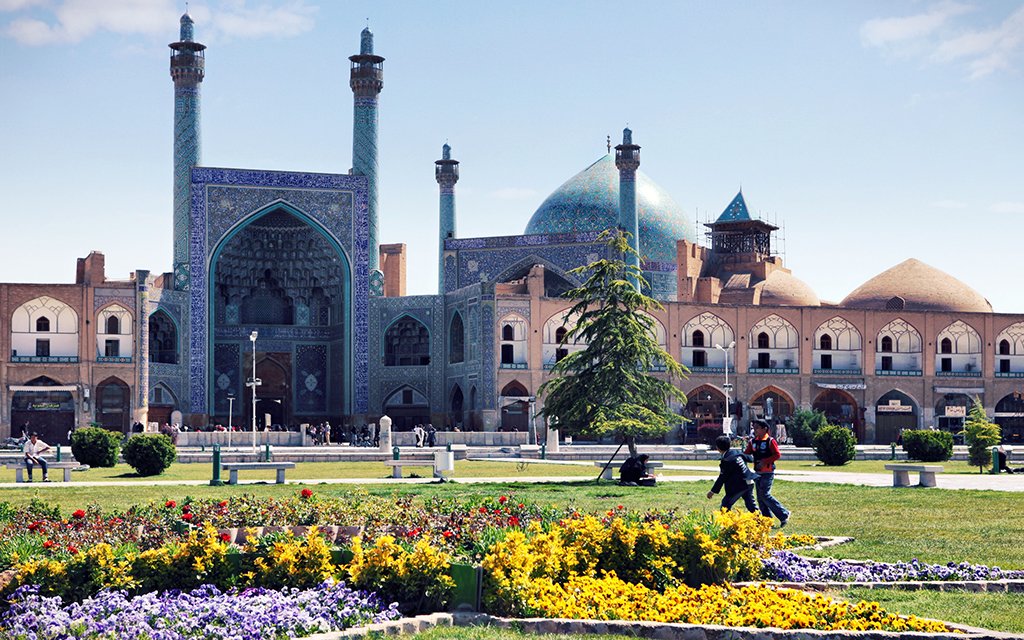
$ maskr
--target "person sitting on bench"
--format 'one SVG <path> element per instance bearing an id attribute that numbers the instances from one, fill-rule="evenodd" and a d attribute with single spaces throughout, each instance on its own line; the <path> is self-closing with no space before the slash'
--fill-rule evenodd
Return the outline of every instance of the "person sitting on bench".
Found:
<path id="1" fill-rule="evenodd" d="M 656 477 L 648 473 L 646 465 L 649 459 L 648 454 L 642 454 L 627 458 L 620 467 L 620 484 L 630 486 L 654 486 L 656 483 Z"/>
<path id="2" fill-rule="evenodd" d="M 50 450 L 50 446 L 38 438 L 38 434 L 34 432 L 30 435 L 29 440 L 25 442 L 23 449 L 25 465 L 28 473 L 28 482 L 32 482 L 33 468 L 35 463 L 41 467 L 43 475 L 43 482 L 49 482 L 47 463 L 39 456 L 44 452 Z"/>

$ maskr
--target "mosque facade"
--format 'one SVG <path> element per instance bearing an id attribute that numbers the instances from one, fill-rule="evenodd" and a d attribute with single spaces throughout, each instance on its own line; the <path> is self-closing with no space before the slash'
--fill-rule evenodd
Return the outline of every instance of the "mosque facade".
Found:
<path id="1" fill-rule="evenodd" d="M 202 164 L 200 88 L 205 77 L 205 46 L 195 41 L 193 21 L 185 14 L 169 60 L 174 90 L 174 245 L 172 270 L 158 275 L 139 269 L 123 282 L 107 279 L 100 252 L 80 260 L 74 285 L 0 284 L 0 319 L 8 323 L 0 343 L 0 436 L 37 429 L 48 442 L 63 442 L 69 427 L 91 423 L 126 432 L 132 424 L 251 425 L 317 423 L 357 426 L 389 415 L 399 430 L 424 422 L 465 431 L 540 430 L 536 392 L 557 360 L 585 345 L 564 343 L 570 302 L 560 296 L 581 282 L 571 271 L 609 254 L 600 232 L 616 226 L 631 232 L 649 293 L 663 304 L 653 315 L 657 340 L 691 372 L 679 385 L 689 398 L 670 440 L 686 440 L 701 426 L 731 422 L 741 430 L 753 416 L 780 422 L 798 408 L 815 408 L 854 431 L 861 443 L 890 443 L 903 428 L 935 427 L 957 432 L 973 399 L 978 397 L 1010 443 L 1024 441 L 1024 315 L 995 313 L 982 295 L 950 276 L 911 258 L 881 273 L 837 303 L 822 302 L 807 284 L 795 277 L 772 248 L 776 227 L 751 215 L 742 191 L 700 232 L 672 198 L 640 170 L 640 149 L 627 128 L 620 143 L 556 189 L 532 215 L 522 235 L 462 239 L 457 232 L 456 199 L 459 165 L 447 143 L 434 167 L 439 188 L 438 291 L 430 295 L 405 295 L 405 245 L 381 245 L 377 236 L 378 101 L 383 88 L 385 58 L 374 53 L 372 32 L 362 31 L 359 53 L 349 58 L 353 104 L 352 170 L 347 175 L 213 167 Z"/>

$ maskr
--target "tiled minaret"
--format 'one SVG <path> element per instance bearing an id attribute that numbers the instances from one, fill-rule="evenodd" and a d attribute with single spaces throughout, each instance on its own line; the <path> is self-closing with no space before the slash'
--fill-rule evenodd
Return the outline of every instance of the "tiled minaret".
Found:
<path id="1" fill-rule="evenodd" d="M 620 184 L 619 189 L 620 200 L 619 205 L 619 227 L 630 234 L 630 245 L 634 251 L 639 251 L 639 231 L 638 214 L 636 200 L 636 173 L 640 163 L 640 146 L 632 144 L 632 131 L 626 127 L 623 132 L 623 142 L 615 147 L 615 164 L 619 171 Z M 640 267 L 638 253 L 627 257 L 627 263 Z M 631 279 L 634 285 L 638 285 L 635 279 Z"/>
<path id="2" fill-rule="evenodd" d="M 204 77 L 205 60 L 204 55 L 205 45 L 194 42 L 194 23 L 187 13 L 180 18 L 180 41 L 171 44 L 170 73 L 174 83 L 174 160 L 173 193 L 173 256 L 175 289 L 187 290 L 189 285 L 189 247 L 190 189 L 191 169 L 200 163 L 201 155 L 200 120 L 200 84 Z"/>
<path id="3" fill-rule="evenodd" d="M 351 56 L 350 86 L 354 94 L 353 149 L 352 169 L 354 174 L 366 176 L 368 181 L 369 270 L 379 270 L 378 207 L 378 187 L 377 180 L 378 158 L 378 98 L 383 86 L 383 64 L 384 58 L 373 54 L 373 35 L 367 26 L 361 33 L 360 54 Z"/>
<path id="4" fill-rule="evenodd" d="M 439 186 L 439 229 L 438 294 L 445 294 L 444 244 L 446 239 L 454 238 L 456 233 L 456 218 L 455 185 L 459 178 L 459 161 L 451 159 L 451 148 L 446 142 L 442 149 L 442 159 L 435 161 L 435 176 Z"/>

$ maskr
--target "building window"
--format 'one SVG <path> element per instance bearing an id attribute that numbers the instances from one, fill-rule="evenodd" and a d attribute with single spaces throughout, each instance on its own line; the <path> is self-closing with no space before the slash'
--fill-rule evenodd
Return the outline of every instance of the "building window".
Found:
<path id="1" fill-rule="evenodd" d="M 429 333 L 424 325 L 410 316 L 403 316 L 388 329 L 385 335 L 385 366 L 421 366 L 430 364 L 430 340 Z"/>
<path id="2" fill-rule="evenodd" d="M 409 405 L 413 404 L 413 391 L 410 389 L 403 389 L 402 394 L 402 404 Z"/>
<path id="3" fill-rule="evenodd" d="M 1010 343 L 1005 339 L 1000 341 L 999 346 L 999 355 L 1011 355 L 1010 348 Z"/>
<path id="4" fill-rule="evenodd" d="M 149 317 L 149 354 L 151 362 L 156 363 L 177 364 L 177 341 L 176 328 L 170 317 L 159 309 Z"/>
<path id="5" fill-rule="evenodd" d="M 770 348 L 770 340 L 768 334 L 764 332 L 758 334 L 757 339 L 757 348 L 761 349 L 765 349 Z"/>
<path id="6" fill-rule="evenodd" d="M 556 343 L 560 344 L 564 342 L 568 330 L 564 327 L 559 327 L 555 333 L 555 337 Z"/>
<path id="7" fill-rule="evenodd" d="M 822 354 L 820 357 L 820 369 L 832 369 L 832 354 Z"/>
<path id="8" fill-rule="evenodd" d="M 568 354 L 568 350 L 564 348 L 557 348 L 555 352 L 555 361 L 558 362 L 565 358 Z"/>
<path id="9" fill-rule="evenodd" d="M 893 370 L 893 361 L 892 356 L 882 356 L 881 369 L 884 371 L 889 371 Z"/>
<path id="10" fill-rule="evenodd" d="M 693 353 L 693 366 L 698 367 L 707 367 L 707 353 L 703 350 L 695 350 Z"/>
<path id="11" fill-rule="evenodd" d="M 952 372 L 952 358 L 941 358 L 940 365 L 942 372 Z"/>
<path id="12" fill-rule="evenodd" d="M 112 315 L 107 318 L 105 323 L 106 327 L 106 334 L 111 335 L 115 335 L 120 334 L 120 323 L 118 317 Z"/>
<path id="13" fill-rule="evenodd" d="M 164 400 L 163 395 L 163 390 L 160 386 L 153 389 L 153 396 L 154 404 L 163 404 Z"/>
<path id="14" fill-rule="evenodd" d="M 694 347 L 705 347 L 704 336 L 702 331 L 697 330 L 693 332 L 692 339 L 692 343 Z"/>
<path id="15" fill-rule="evenodd" d="M 501 344 L 501 364 L 510 364 L 514 363 L 514 346 L 510 344 Z"/>
<path id="16" fill-rule="evenodd" d="M 820 350 L 832 350 L 832 339 L 830 335 L 825 334 L 820 337 Z"/>
<path id="17" fill-rule="evenodd" d="M 36 339 L 36 357 L 50 357 L 50 340 L 46 339 Z"/>
<path id="18" fill-rule="evenodd" d="M 465 354 L 465 337 L 464 324 L 461 315 L 456 312 L 453 316 L 450 327 L 449 342 L 449 362 L 453 364 L 463 362 Z"/>
<path id="19" fill-rule="evenodd" d="M 944 338 L 940 344 L 940 352 L 944 354 L 952 353 L 952 341 L 948 338 Z"/>
<path id="20" fill-rule="evenodd" d="M 758 368 L 762 369 L 766 369 L 771 368 L 771 364 L 770 353 L 758 353 Z"/>
<path id="21" fill-rule="evenodd" d="M 999 362 L 999 367 L 1000 373 L 1010 373 L 1011 370 L 1010 365 L 1010 359 L 1001 359 Z"/>
<path id="22" fill-rule="evenodd" d="M 880 345 L 880 350 L 883 352 L 893 352 L 893 342 L 891 336 L 886 336 L 882 338 Z"/>
<path id="23" fill-rule="evenodd" d="M 120 355 L 119 351 L 120 341 L 116 339 L 107 339 L 105 342 L 105 357 L 119 357 Z"/>
<path id="24" fill-rule="evenodd" d="M 513 326 L 510 324 L 504 324 L 502 328 L 502 340 L 509 340 L 507 341 L 515 340 L 515 335 Z"/>
<path id="25" fill-rule="evenodd" d="M 44 316 L 36 319 L 36 332 L 50 332 L 50 319 Z"/>

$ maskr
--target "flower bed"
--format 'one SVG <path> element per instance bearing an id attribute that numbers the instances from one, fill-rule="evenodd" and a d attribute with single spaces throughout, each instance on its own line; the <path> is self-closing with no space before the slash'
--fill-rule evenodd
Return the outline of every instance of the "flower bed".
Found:
<path id="1" fill-rule="evenodd" d="M 329 581 L 312 589 L 253 589 L 223 592 L 212 586 L 204 586 L 189 592 L 152 593 L 131 598 L 121 591 L 104 591 L 79 603 L 64 603 L 60 597 L 46 597 L 39 594 L 37 586 L 24 587 L 14 594 L 11 607 L 0 617 L 0 624 L 14 640 L 45 640 L 71 637 L 84 639 L 117 638 L 125 640 L 152 640 L 297 637 L 395 619 L 400 615 L 395 605 L 385 606 L 377 596 L 347 588 L 344 583 Z"/>
<path id="2" fill-rule="evenodd" d="M 887 563 L 883 562 L 804 558 L 788 551 L 779 550 L 764 560 L 765 578 L 785 582 L 893 582 L 916 581 L 964 581 L 1024 579 L 1024 571 L 1008 570 L 963 562 L 940 565 L 922 563 L 915 559 L 908 562 Z"/>

